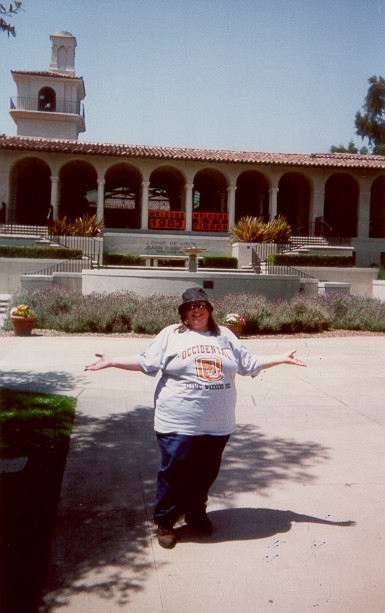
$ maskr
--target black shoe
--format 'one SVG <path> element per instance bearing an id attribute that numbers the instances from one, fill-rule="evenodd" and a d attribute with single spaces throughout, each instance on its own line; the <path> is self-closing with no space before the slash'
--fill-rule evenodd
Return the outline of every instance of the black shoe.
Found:
<path id="1" fill-rule="evenodd" d="M 175 533 L 173 529 L 158 525 L 157 535 L 159 544 L 162 548 L 171 549 L 175 547 L 177 543 L 177 539 Z"/>
<path id="2" fill-rule="evenodd" d="M 195 531 L 202 535 L 211 535 L 213 532 L 213 526 L 211 522 L 205 513 L 200 514 L 186 514 L 185 519 L 187 525 Z"/>

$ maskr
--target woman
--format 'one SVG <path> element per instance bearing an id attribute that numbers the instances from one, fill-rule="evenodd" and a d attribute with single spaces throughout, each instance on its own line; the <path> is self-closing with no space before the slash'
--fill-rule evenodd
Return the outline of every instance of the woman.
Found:
<path id="1" fill-rule="evenodd" d="M 96 353 L 99 360 L 84 369 L 97 370 L 112 367 L 138 371 L 154 376 L 161 370 L 162 375 L 155 390 L 155 430 L 161 453 L 161 464 L 158 473 L 154 520 L 158 527 L 158 541 L 163 548 L 173 548 L 176 544 L 176 537 L 173 526 L 181 515 L 185 515 L 186 524 L 201 534 L 211 534 L 213 527 L 205 512 L 209 489 L 218 475 L 224 448 L 236 426 L 235 417 L 236 395 L 235 374 L 255 376 L 262 370 L 282 364 L 306 365 L 295 357 L 295 351 L 268 357 L 257 356 L 250 353 L 236 336 L 225 327 L 218 326 L 212 316 L 213 309 L 204 290 L 196 286 L 184 291 L 179 309 L 181 324 L 168 326 L 161 331 L 143 353 L 136 356 L 113 358 Z"/>

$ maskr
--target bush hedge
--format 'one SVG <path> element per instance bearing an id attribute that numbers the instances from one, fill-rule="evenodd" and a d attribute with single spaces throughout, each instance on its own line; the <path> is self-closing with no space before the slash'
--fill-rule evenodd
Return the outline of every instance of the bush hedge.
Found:
<path id="1" fill-rule="evenodd" d="M 30 292 L 24 291 L 12 296 L 10 307 L 23 303 L 28 304 L 37 314 L 37 328 L 58 330 L 70 333 L 126 333 L 132 331 L 137 333 L 156 334 L 166 325 L 179 322 L 178 308 L 180 297 L 158 294 L 143 298 L 131 291 L 96 294 L 85 296 L 78 292 L 56 287 Z M 307 332 L 320 332 L 329 329 L 363 330 L 385 332 L 385 304 L 376 299 L 336 294 L 312 297 L 298 295 L 289 300 L 270 302 L 264 297 L 249 293 L 239 294 L 229 293 L 213 302 L 215 319 L 219 324 L 228 312 L 240 312 L 245 318 L 244 335 Z M 11 330 L 11 323 L 8 317 L 4 326 L 7 330 Z"/>
<path id="2" fill-rule="evenodd" d="M 82 258 L 82 251 L 78 249 L 74 249 L 62 247 L 49 247 L 27 246 L 0 246 L 0 257 L 13 258 L 22 258 L 45 259 L 65 259 Z"/>
<path id="3" fill-rule="evenodd" d="M 283 266 L 293 266 L 322 267 L 352 267 L 354 264 L 354 260 L 353 256 L 322 255 L 310 254 L 280 254 L 276 253 L 268 256 L 267 260 L 269 264 Z"/>
<path id="4" fill-rule="evenodd" d="M 126 266 L 140 266 L 144 265 L 144 260 L 139 255 L 133 254 L 108 253 L 107 253 L 103 254 L 103 264 L 107 265 Z"/>
<path id="5" fill-rule="evenodd" d="M 208 255 L 203 257 L 202 263 L 201 267 L 206 268 L 217 268 L 234 269 L 238 269 L 238 260 L 236 257 L 226 256 L 222 256 Z"/>

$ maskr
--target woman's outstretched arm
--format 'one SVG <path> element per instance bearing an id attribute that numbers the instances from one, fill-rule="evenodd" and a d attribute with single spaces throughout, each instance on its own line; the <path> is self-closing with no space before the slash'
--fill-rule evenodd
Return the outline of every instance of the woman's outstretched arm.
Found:
<path id="1" fill-rule="evenodd" d="M 134 371 L 141 371 L 141 368 L 136 357 L 137 356 L 131 356 L 112 358 L 103 354 L 95 354 L 99 359 L 95 362 L 84 367 L 87 372 L 89 370 L 94 371 L 112 367 Z"/>
<path id="2" fill-rule="evenodd" d="M 263 356 L 261 357 L 262 369 L 266 369 L 283 364 L 293 365 L 306 367 L 306 364 L 297 358 L 295 357 L 296 349 L 279 355 Z"/>

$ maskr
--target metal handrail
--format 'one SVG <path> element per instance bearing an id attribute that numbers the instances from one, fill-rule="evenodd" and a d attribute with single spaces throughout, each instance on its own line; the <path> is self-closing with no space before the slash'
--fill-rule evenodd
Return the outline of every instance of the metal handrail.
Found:
<path id="1" fill-rule="evenodd" d="M 84 107 L 83 103 L 79 101 L 73 101 L 62 99 L 56 99 L 55 102 L 50 102 L 48 107 L 40 108 L 39 105 L 39 97 L 27 97 L 15 96 L 10 98 L 10 106 L 11 110 L 22 110 L 42 112 L 47 112 L 71 114 L 85 116 Z"/>
<path id="2" fill-rule="evenodd" d="M 315 279 L 316 277 L 290 266 L 284 266 L 268 264 L 267 262 L 263 262 L 263 274 L 281 275 L 298 276 L 302 278 L 309 279 Z"/>

